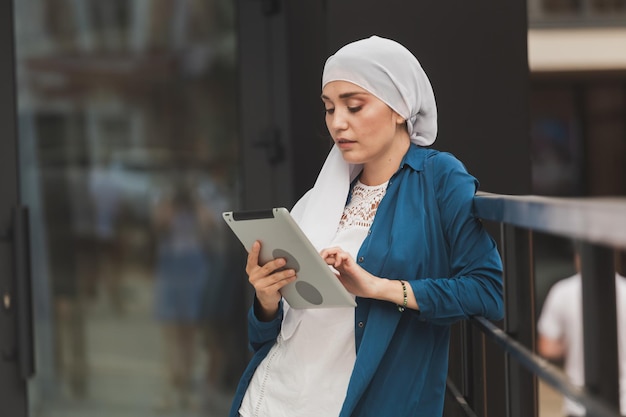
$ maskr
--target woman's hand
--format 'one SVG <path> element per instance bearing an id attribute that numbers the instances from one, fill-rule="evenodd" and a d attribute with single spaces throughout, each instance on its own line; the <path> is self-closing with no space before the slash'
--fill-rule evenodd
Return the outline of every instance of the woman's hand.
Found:
<path id="1" fill-rule="evenodd" d="M 377 298 L 379 286 L 381 279 L 371 274 L 356 263 L 350 254 L 339 247 L 333 247 L 321 250 L 321 255 L 327 264 L 333 267 L 338 273 L 338 278 L 347 290 L 351 293 L 357 296 L 369 298 Z"/>
<path id="2" fill-rule="evenodd" d="M 401 281 L 393 279 L 382 278 L 375 276 L 368 272 L 356 263 L 350 254 L 338 247 L 331 247 L 333 248 L 324 249 L 321 253 L 322 258 L 338 272 L 338 277 L 341 282 L 348 291 L 353 294 L 360 297 L 377 299 L 391 302 L 403 307 L 405 302 L 404 293 L 404 288 L 406 288 L 406 307 L 419 311 L 419 307 L 411 286 L 405 283 L 403 288 Z"/>
<path id="3" fill-rule="evenodd" d="M 246 272 L 248 275 L 250 284 L 254 287 L 258 304 L 256 312 L 258 318 L 263 321 L 271 321 L 276 315 L 281 298 L 280 289 L 289 283 L 295 281 L 296 277 L 295 270 L 291 269 L 279 270 L 286 264 L 286 260 L 282 258 L 277 258 L 263 265 L 259 265 L 259 255 L 261 247 L 260 242 L 256 241 L 253 245 L 247 257 Z"/>

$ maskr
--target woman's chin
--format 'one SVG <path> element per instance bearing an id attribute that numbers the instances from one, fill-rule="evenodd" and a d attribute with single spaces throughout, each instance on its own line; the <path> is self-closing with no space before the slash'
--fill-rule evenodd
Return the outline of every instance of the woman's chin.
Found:
<path id="1" fill-rule="evenodd" d="M 348 163 L 353 164 L 362 164 L 363 162 L 363 158 L 359 157 L 359 155 L 353 151 L 346 150 L 342 150 L 342 156 L 344 160 Z"/>

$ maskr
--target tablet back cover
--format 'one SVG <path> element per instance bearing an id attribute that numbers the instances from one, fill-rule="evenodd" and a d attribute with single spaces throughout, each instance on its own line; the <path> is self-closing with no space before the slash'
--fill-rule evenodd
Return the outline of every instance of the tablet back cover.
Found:
<path id="1" fill-rule="evenodd" d="M 352 307 L 357 306 L 354 297 L 343 286 L 293 219 L 287 209 L 281 207 L 269 210 L 255 211 L 227 212 L 223 213 L 223 218 L 239 239 L 248 252 L 255 241 L 259 240 L 261 244 L 261 250 L 258 263 L 262 265 L 275 258 L 282 257 L 287 260 L 286 268 L 296 269 L 297 280 L 284 287 L 281 291 L 283 297 L 292 308 L 309 308 Z"/>

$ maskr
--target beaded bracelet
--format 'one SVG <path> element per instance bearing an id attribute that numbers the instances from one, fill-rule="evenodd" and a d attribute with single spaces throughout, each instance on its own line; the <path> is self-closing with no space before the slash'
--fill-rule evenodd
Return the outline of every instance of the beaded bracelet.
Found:
<path id="1" fill-rule="evenodd" d="M 407 306 L 407 301 L 408 303 L 407 296 L 407 292 L 406 283 L 402 280 L 400 280 L 401 286 L 402 284 L 403 296 L 403 304 L 397 306 L 399 311 L 400 312 L 404 312 Z"/>

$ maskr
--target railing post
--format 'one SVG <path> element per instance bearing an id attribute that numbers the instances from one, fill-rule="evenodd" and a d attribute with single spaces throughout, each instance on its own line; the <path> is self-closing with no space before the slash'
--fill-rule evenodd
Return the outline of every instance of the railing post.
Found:
<path id="1" fill-rule="evenodd" d="M 612 408 L 619 409 L 619 374 L 617 328 L 615 275 L 613 251 L 609 248 L 584 242 L 580 249 L 581 261 L 582 288 L 584 360 L 585 386 L 589 392 L 596 395 Z"/>
<path id="2" fill-rule="evenodd" d="M 532 262 L 532 236 L 529 230 L 507 224 L 502 224 L 502 237 L 504 268 L 504 285 L 505 291 L 504 298 L 506 309 L 504 321 L 504 329 L 507 334 L 529 349 L 534 351 L 535 339 L 534 276 Z M 522 417 L 537 416 L 537 386 L 535 376 L 507 354 L 505 359 L 507 406 L 507 417 Z"/>
<path id="3" fill-rule="evenodd" d="M 467 417 L 467 407 L 473 407 L 475 411 L 482 410 L 483 404 L 475 402 L 475 394 L 476 388 L 482 388 L 482 384 L 476 382 L 474 378 L 476 374 L 476 365 L 473 360 L 473 342 L 471 336 L 471 329 L 466 321 L 462 321 L 452 325 L 449 358 L 449 366 L 448 371 L 446 403 L 444 409 L 444 417 Z"/>

